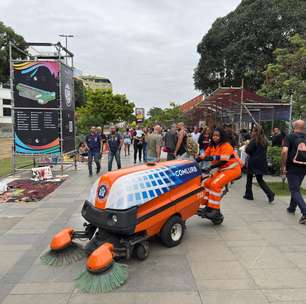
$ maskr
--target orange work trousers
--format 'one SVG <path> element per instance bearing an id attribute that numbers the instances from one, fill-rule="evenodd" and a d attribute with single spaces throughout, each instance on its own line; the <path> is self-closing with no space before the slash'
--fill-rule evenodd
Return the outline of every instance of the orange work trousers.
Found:
<path id="1" fill-rule="evenodd" d="M 204 189 L 205 187 L 204 196 L 204 200 L 203 204 L 214 209 L 220 209 L 220 204 L 225 186 L 234 180 L 241 176 L 241 168 L 239 164 L 235 167 L 230 169 L 221 169 L 216 172 L 209 178 L 204 182 Z"/>

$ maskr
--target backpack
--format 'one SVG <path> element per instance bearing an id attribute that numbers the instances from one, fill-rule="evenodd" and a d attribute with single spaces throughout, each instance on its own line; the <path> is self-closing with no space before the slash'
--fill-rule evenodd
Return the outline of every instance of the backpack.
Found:
<path id="1" fill-rule="evenodd" d="M 306 165 L 306 146 L 305 137 L 304 137 L 301 143 L 301 138 L 298 138 L 297 141 L 297 151 L 293 159 L 293 163 L 295 164 Z"/>
<path id="2" fill-rule="evenodd" d="M 199 154 L 199 147 L 198 143 L 197 143 L 193 140 L 191 136 L 188 136 L 187 141 L 187 154 L 194 156 L 195 155 Z"/>

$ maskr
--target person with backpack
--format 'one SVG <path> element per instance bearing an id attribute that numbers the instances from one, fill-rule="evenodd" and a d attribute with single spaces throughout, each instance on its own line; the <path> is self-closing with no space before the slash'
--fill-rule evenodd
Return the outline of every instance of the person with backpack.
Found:
<path id="1" fill-rule="evenodd" d="M 177 157 L 182 158 L 183 156 L 187 151 L 187 133 L 183 122 L 181 122 L 177 124 L 177 141 L 174 153 L 173 154 L 173 155 L 176 159 Z"/>
<path id="2" fill-rule="evenodd" d="M 243 198 L 249 200 L 254 200 L 252 189 L 252 184 L 254 174 L 255 175 L 257 182 L 268 198 L 269 203 L 273 202 L 275 195 L 263 179 L 263 175 L 267 172 L 268 168 L 267 159 L 267 152 L 268 142 L 265 136 L 262 128 L 258 125 L 253 127 L 251 134 L 251 139 L 245 149 L 245 153 L 248 154 L 246 168 L 247 166 L 247 179 L 245 195 L 244 194 Z"/>
<path id="3" fill-rule="evenodd" d="M 118 169 L 121 169 L 121 167 L 120 152 L 122 145 L 123 142 L 121 136 L 116 130 L 116 127 L 114 126 L 111 127 L 111 132 L 108 136 L 107 138 L 107 142 L 109 150 L 108 159 L 108 171 L 112 171 L 112 164 L 114 157 L 115 157 L 117 164 Z"/>
<path id="4" fill-rule="evenodd" d="M 281 154 L 281 172 L 282 176 L 287 176 L 288 183 L 291 194 L 290 206 L 286 209 L 290 213 L 295 213 L 297 206 L 300 208 L 302 215 L 299 221 L 300 224 L 306 224 L 306 204 L 302 195 L 301 196 L 300 188 L 306 174 L 306 135 L 304 132 L 305 124 L 303 120 L 298 120 L 293 123 L 293 133 L 286 136 L 283 146 Z"/>

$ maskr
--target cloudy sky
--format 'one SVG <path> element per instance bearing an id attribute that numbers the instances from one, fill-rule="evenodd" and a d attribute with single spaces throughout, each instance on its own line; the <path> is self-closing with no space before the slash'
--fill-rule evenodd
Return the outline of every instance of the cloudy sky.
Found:
<path id="1" fill-rule="evenodd" d="M 0 20 L 12 27 L 28 41 L 55 42 L 59 40 L 58 34 L 64 33 L 76 35 L 69 42 L 68 46 L 75 55 L 75 64 L 83 73 L 108 77 L 112 81 L 115 92 L 124 93 L 139 107 L 144 107 L 148 109 L 154 106 L 166 107 L 170 101 L 181 103 L 199 94 L 194 90 L 192 74 L 199 58 L 195 48 L 217 17 L 225 15 L 236 8 L 241 0 L 111 0 L 93 0 L 89 1 L 65 0 L 40 1 L 36 0 L 0 0 Z"/>

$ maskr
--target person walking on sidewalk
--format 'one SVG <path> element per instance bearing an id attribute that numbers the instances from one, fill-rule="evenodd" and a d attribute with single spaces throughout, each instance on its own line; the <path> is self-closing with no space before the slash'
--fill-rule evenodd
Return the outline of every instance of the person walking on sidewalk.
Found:
<path id="1" fill-rule="evenodd" d="M 288 181 L 289 189 L 291 193 L 291 199 L 290 204 L 287 210 L 290 213 L 295 213 L 297 206 L 301 209 L 302 216 L 299 221 L 300 224 L 306 224 L 306 205 L 303 196 L 301 195 L 300 188 L 306 174 L 306 162 L 305 155 L 305 151 L 299 151 L 301 144 L 305 144 L 306 140 L 306 135 L 304 132 L 305 124 L 303 120 L 298 120 L 293 123 L 293 133 L 286 136 L 282 150 L 281 157 L 281 173 L 283 176 L 287 176 Z"/>
<path id="2" fill-rule="evenodd" d="M 123 142 L 120 134 L 116 131 L 116 127 L 114 126 L 112 126 L 110 131 L 112 132 L 108 135 L 107 142 L 109 150 L 108 157 L 108 171 L 112 171 L 112 165 L 114 157 L 115 157 L 118 169 L 121 169 L 121 165 L 120 152 L 122 145 Z"/>
<path id="3" fill-rule="evenodd" d="M 95 125 L 94 127 L 93 125 L 90 130 L 90 134 L 86 135 L 85 142 L 86 148 L 88 152 L 88 164 L 89 176 L 93 176 L 92 169 L 92 163 L 93 159 L 96 164 L 96 173 L 99 174 L 101 167 L 100 162 L 100 158 L 102 153 L 102 149 L 101 138 L 99 134 L 97 134 Z"/>
<path id="4" fill-rule="evenodd" d="M 139 162 L 143 161 L 142 160 L 142 153 L 144 137 L 144 133 L 141 128 L 141 126 L 138 126 L 134 133 L 133 137 L 134 153 L 134 164 L 136 164 L 137 156 L 137 152 L 139 156 Z"/>
<path id="5" fill-rule="evenodd" d="M 127 128 L 126 131 L 123 136 L 124 140 L 124 150 L 125 156 L 130 155 L 130 149 L 131 141 L 131 137 L 129 128 Z"/>
<path id="6" fill-rule="evenodd" d="M 181 158 L 186 154 L 187 150 L 187 133 L 185 129 L 184 123 L 181 122 L 177 124 L 178 138 L 176 145 L 175 151 L 174 151 L 173 155 L 176 159 L 177 157 Z"/>
<path id="7" fill-rule="evenodd" d="M 275 194 L 271 190 L 264 180 L 263 175 L 267 173 L 268 168 L 267 161 L 267 149 L 268 143 L 266 138 L 261 127 L 259 126 L 254 126 L 252 130 L 251 136 L 251 140 L 247 146 L 245 151 L 248 155 L 247 168 L 247 177 L 246 190 L 245 195 L 242 197 L 249 200 L 254 200 L 252 189 L 252 183 L 254 174 L 259 185 L 264 192 L 267 196 L 270 203 L 273 202 Z"/>
<path id="8" fill-rule="evenodd" d="M 161 127 L 158 125 L 157 124 L 154 128 L 154 132 L 148 135 L 147 141 L 147 145 L 148 151 L 147 158 L 148 162 L 159 162 L 160 160 L 161 150 L 162 140 L 161 131 Z"/>
<path id="9" fill-rule="evenodd" d="M 164 138 L 165 144 L 165 150 L 167 153 L 167 161 L 176 159 L 175 158 L 174 155 L 175 147 L 176 149 L 177 138 L 176 125 L 174 124 L 173 123 L 170 129 L 165 135 L 165 140 Z"/>

